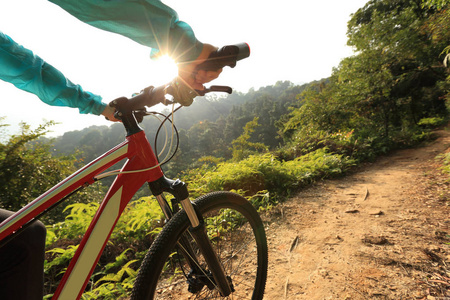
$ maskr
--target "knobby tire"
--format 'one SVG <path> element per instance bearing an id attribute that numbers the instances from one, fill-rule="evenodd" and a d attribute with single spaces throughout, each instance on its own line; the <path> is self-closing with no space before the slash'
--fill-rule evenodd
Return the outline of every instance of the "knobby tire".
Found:
<path id="1" fill-rule="evenodd" d="M 164 227 L 148 251 L 141 265 L 134 287 L 131 299 L 136 300 L 159 299 L 203 299 L 246 299 L 259 300 L 263 298 L 267 275 L 268 259 L 267 243 L 263 224 L 259 215 L 253 206 L 242 196 L 228 192 L 216 192 L 202 196 L 194 202 L 204 219 L 212 244 L 235 291 L 227 297 L 222 297 L 213 283 L 208 283 L 198 289 L 193 293 L 188 291 L 187 277 L 190 271 L 186 261 L 180 253 L 178 240 L 183 236 L 192 243 L 195 254 L 203 271 L 203 276 L 194 276 L 193 281 L 212 281 L 212 276 L 208 276 L 206 263 L 197 250 L 194 242 L 189 233 L 189 221 L 185 212 L 180 210 Z"/>

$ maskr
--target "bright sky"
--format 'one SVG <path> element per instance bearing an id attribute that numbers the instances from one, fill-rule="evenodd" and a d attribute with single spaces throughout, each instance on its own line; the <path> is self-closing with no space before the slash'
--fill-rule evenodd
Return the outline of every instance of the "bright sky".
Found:
<path id="1" fill-rule="evenodd" d="M 247 41 L 252 51 L 250 58 L 240 62 L 235 69 L 226 68 L 220 78 L 212 83 L 228 85 L 239 91 L 246 92 L 250 89 L 273 84 L 279 80 L 289 80 L 295 83 L 304 83 L 330 76 L 333 67 L 337 66 L 342 58 L 352 55 L 352 49 L 346 46 L 347 22 L 352 14 L 369 0 L 283 0 L 271 1 L 249 0 L 162 0 L 178 12 L 180 19 L 190 24 L 200 41 L 219 46 Z M 168 74 L 165 67 L 149 60 L 149 49 L 121 36 L 94 28 L 79 21 L 57 6 L 45 0 L 1 0 L 0 5 L 0 31 L 10 36 L 17 42 L 30 49 L 62 72 L 73 82 L 81 85 L 84 89 L 103 96 L 105 103 L 121 96 L 129 96 L 147 86 L 161 84 L 170 80 L 175 74 Z M 102 117 L 91 115 L 80 115 L 77 109 L 54 107 L 44 104 L 35 96 L 19 90 L 10 84 L 0 81 L 1 116 L 6 116 L 5 123 L 11 124 L 10 131 L 16 134 L 20 120 L 35 127 L 45 120 L 54 120 L 62 124 L 52 127 L 53 135 L 59 135 L 66 131 L 78 130 L 91 125 L 106 125 L 111 124 Z"/>

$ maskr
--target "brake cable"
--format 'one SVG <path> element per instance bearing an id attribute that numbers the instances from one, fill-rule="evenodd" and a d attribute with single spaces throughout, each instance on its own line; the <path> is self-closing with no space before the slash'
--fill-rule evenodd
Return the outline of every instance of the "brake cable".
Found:
<path id="1" fill-rule="evenodd" d="M 129 171 L 114 170 L 102 173 L 94 177 L 94 180 L 100 180 L 104 178 L 121 174 L 128 174 L 148 171 L 161 166 L 169 162 L 173 158 L 177 151 L 179 147 L 179 134 L 177 129 L 173 121 L 173 116 L 175 112 L 179 110 L 182 106 L 180 105 L 167 116 L 159 112 L 146 112 L 145 115 L 152 115 L 156 117 L 161 123 L 157 131 L 155 138 L 155 143 L 154 145 L 155 153 L 157 153 L 157 141 L 160 131 L 164 124 L 168 120 L 172 125 L 172 129 L 171 142 L 168 153 L 161 163 L 159 159 L 159 155 L 156 155 L 157 157 L 158 164 L 149 168 L 137 170 Z M 171 156 L 167 158 L 170 155 L 173 142 L 174 133 L 176 136 L 176 144 L 175 149 Z M 165 145 L 162 151 L 164 151 L 167 144 L 167 129 L 166 132 L 166 140 Z M 164 120 L 159 119 L 156 115 L 164 116 Z M 172 119 L 169 118 L 172 116 Z"/>
<path id="2" fill-rule="evenodd" d="M 175 149 L 170 157 L 167 160 L 167 155 L 166 158 L 162 161 L 164 162 L 160 163 L 161 166 L 169 162 L 175 155 L 178 150 L 179 146 L 179 134 L 177 129 L 175 125 L 174 124 L 174 113 L 179 110 L 182 106 L 181 105 L 174 110 L 173 108 L 172 111 L 169 115 L 165 116 L 165 115 L 161 113 L 157 113 L 159 114 L 165 117 L 165 118 L 161 123 L 156 133 L 155 138 L 154 145 L 155 153 L 158 153 L 157 148 L 157 142 L 159 135 L 159 133 L 162 127 L 167 120 L 172 123 L 172 135 L 171 139 L 173 140 L 173 135 L 175 131 L 177 143 L 176 141 L 176 144 Z M 172 148 L 172 142 L 171 140 L 171 145 L 169 148 L 169 150 Z M 159 155 L 157 158 L 159 163 Z M 170 154 L 170 150 L 167 154 L 169 155 Z M 169 118 L 172 117 L 172 119 Z"/>

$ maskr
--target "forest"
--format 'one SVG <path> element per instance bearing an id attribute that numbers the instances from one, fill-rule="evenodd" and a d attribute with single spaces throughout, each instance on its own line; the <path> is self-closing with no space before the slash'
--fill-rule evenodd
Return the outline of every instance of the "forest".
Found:
<path id="1" fill-rule="evenodd" d="M 433 138 L 433 129 L 448 122 L 450 82 L 450 16 L 448 0 L 371 0 L 352 15 L 348 23 L 348 44 L 355 50 L 355 54 L 342 60 L 329 77 L 301 85 L 285 81 L 245 93 L 234 93 L 226 97 L 200 97 L 190 106 L 175 112 L 174 123 L 178 131 L 179 146 L 174 156 L 163 168 L 168 177 L 179 178 L 186 182 L 193 197 L 215 190 L 232 190 L 245 196 L 260 210 L 269 210 L 301 188 L 325 178 L 339 176 L 363 162 L 372 160 L 395 149 L 412 147 Z M 121 124 L 101 127 L 95 126 L 78 131 L 68 132 L 54 139 L 45 138 L 45 134 L 53 125 L 49 122 L 34 130 L 24 123 L 21 134 L 10 137 L 0 144 L 0 207 L 15 211 L 73 172 L 78 168 L 124 140 L 125 133 Z M 157 222 L 162 216 L 147 189 L 143 188 L 121 219 L 93 276 L 82 299 L 114 299 L 129 293 L 135 278 L 139 264 L 158 230 Z M 98 182 L 72 196 L 67 207 L 58 207 L 41 219 L 48 227 L 46 266 L 46 294 L 51 295 L 83 232 L 88 225 L 109 182 Z M 161 122 L 158 118 L 147 117 L 142 124 L 152 145 Z M 165 138 L 163 128 L 158 135 L 157 149 L 162 149 Z M 167 122 L 170 143 L 171 124 Z M 167 115 L 172 112 L 168 109 L 163 113 Z"/>

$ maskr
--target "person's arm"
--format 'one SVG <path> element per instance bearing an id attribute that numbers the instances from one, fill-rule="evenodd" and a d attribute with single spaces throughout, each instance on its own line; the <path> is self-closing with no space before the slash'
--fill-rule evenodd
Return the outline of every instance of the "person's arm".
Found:
<path id="1" fill-rule="evenodd" d="M 83 90 L 80 85 L 75 84 L 65 77 L 62 73 L 29 50 L 18 44 L 5 34 L 0 31 L 0 79 L 11 83 L 18 88 L 36 95 L 44 102 L 53 106 L 64 106 L 76 108 L 83 114 L 90 113 L 98 115 L 102 114 L 106 108 L 106 104 L 102 103 L 102 97 Z"/>
<path id="2" fill-rule="evenodd" d="M 125 36 L 143 45 L 153 48 L 152 53 L 155 54 L 159 52 L 170 55 L 177 62 L 186 62 L 194 60 L 199 56 L 203 48 L 203 44 L 197 40 L 191 27 L 184 22 L 180 21 L 176 12 L 172 9 L 158 0 L 143 0 L 139 1 L 125 0 L 104 1 L 94 0 L 48 0 L 62 8 L 78 19 L 88 24 L 101 29 Z"/>

